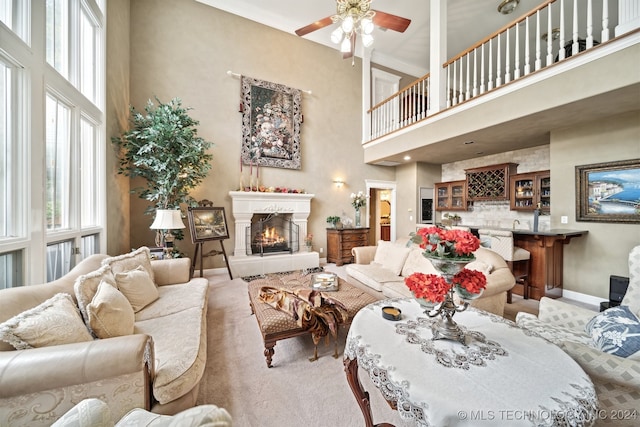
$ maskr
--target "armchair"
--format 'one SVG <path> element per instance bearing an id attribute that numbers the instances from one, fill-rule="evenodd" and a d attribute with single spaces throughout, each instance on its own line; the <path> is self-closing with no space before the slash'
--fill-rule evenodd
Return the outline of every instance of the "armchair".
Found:
<path id="1" fill-rule="evenodd" d="M 540 300 L 539 313 L 537 317 L 531 314 L 520 312 L 516 318 L 517 325 L 558 345 L 579 364 L 590 377 L 594 385 L 600 404 L 601 414 L 595 425 L 636 426 L 640 418 L 640 355 L 635 355 L 625 358 L 599 350 L 591 343 L 591 337 L 586 331 L 585 327 L 599 313 L 545 297 Z M 622 306 L 628 306 L 636 316 L 640 316 L 640 246 L 636 246 L 629 254 L 629 288 L 622 302 Z M 622 415 L 615 420 L 614 415 Z M 625 413 L 631 416 L 624 417 Z"/>

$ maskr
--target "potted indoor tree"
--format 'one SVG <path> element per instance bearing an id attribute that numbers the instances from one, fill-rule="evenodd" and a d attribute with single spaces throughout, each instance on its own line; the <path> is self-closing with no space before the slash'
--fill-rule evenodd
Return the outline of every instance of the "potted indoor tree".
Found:
<path id="1" fill-rule="evenodd" d="M 157 106 L 150 99 L 146 105 L 144 114 L 130 107 L 130 128 L 121 135 L 110 140 L 118 147 L 119 166 L 118 173 L 133 178 L 141 177 L 147 186 L 134 188 L 130 191 L 151 202 L 144 214 L 152 214 L 158 209 L 180 209 L 181 204 L 192 206 L 197 205 L 196 200 L 189 194 L 191 190 L 201 183 L 210 170 L 213 156 L 206 151 L 214 144 L 198 136 L 196 126 L 200 123 L 188 115 L 189 108 L 183 108 L 180 98 L 175 98 L 165 105 L 156 97 Z"/>

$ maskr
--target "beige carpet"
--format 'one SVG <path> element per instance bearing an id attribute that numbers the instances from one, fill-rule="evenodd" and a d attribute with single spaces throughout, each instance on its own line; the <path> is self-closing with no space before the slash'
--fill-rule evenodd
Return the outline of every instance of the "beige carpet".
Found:
<path id="1" fill-rule="evenodd" d="M 358 405 L 347 383 L 342 361 L 342 355 L 346 333 L 342 333 L 339 340 L 340 359 L 333 359 L 333 344 L 325 345 L 323 340 L 319 347 L 320 360 L 312 363 L 307 360 L 313 353 L 313 346 L 310 337 L 298 337 L 280 341 L 276 344 L 272 368 L 267 368 L 263 354 L 264 348 L 257 324 L 250 310 L 246 284 L 240 279 L 229 281 L 227 275 L 209 275 L 205 272 L 210 282 L 208 314 L 208 355 L 207 364 L 201 386 L 198 404 L 214 404 L 227 409 L 232 416 L 236 427 L 303 426 L 307 427 L 346 426 L 364 426 L 363 418 Z M 369 382 L 368 389 L 372 390 L 374 421 L 378 423 L 385 421 L 399 426 L 403 425 L 396 412 L 390 409 L 377 390 Z M 368 378 L 361 378 L 366 386 Z"/>

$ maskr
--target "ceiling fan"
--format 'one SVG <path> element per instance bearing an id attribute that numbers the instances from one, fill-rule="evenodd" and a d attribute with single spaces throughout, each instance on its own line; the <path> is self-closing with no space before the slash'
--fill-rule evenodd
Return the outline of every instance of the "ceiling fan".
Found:
<path id="1" fill-rule="evenodd" d="M 372 31 L 376 25 L 384 29 L 390 29 L 399 32 L 404 32 L 412 20 L 388 13 L 370 9 L 371 0 L 336 0 L 337 10 L 336 14 L 314 22 L 295 31 L 298 36 L 302 36 L 335 23 L 340 25 L 331 33 L 331 40 L 335 43 L 340 44 L 340 49 L 343 54 L 343 58 L 348 58 L 354 55 L 356 36 L 360 34 L 363 46 L 368 47 L 373 43 Z"/>

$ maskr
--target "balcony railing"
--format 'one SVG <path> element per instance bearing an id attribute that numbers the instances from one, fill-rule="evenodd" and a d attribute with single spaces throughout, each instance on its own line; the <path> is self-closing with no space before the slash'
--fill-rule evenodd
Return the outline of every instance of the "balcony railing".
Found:
<path id="1" fill-rule="evenodd" d="M 373 107 L 369 110 L 371 121 L 369 141 L 382 137 L 423 120 L 435 112 L 447 109 L 499 88 L 511 82 L 515 81 L 611 39 L 612 30 L 618 23 L 618 14 L 609 16 L 609 0 L 596 1 L 590 0 L 549 0 L 480 41 L 443 64 L 446 100 L 446 105 L 432 107 L 429 73 Z M 623 8 L 623 4 L 611 1 L 612 5 Z M 623 3 L 628 0 L 619 0 Z"/>

